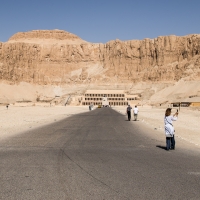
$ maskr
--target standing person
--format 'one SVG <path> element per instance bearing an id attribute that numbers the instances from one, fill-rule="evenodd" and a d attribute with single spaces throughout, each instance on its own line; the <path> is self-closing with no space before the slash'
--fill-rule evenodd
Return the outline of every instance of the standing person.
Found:
<path id="1" fill-rule="evenodd" d="M 174 150 L 175 150 L 175 143 L 174 132 L 174 128 L 172 122 L 177 120 L 178 114 L 178 112 L 176 112 L 172 117 L 171 112 L 171 108 L 167 108 L 165 114 L 164 121 L 165 127 L 166 143 L 166 150 L 168 151 L 169 149 Z"/>
<path id="2" fill-rule="evenodd" d="M 134 116 L 134 121 L 137 121 L 138 111 L 139 113 L 137 106 L 135 106 L 134 110 L 133 108 Z"/>
<path id="3" fill-rule="evenodd" d="M 129 104 L 127 108 L 128 121 L 132 120 L 131 119 L 131 110 L 132 108 Z"/>

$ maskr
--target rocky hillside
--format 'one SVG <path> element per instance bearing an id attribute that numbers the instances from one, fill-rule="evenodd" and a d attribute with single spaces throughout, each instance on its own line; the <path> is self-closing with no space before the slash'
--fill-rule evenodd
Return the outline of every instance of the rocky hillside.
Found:
<path id="1" fill-rule="evenodd" d="M 0 43 L 0 79 L 10 81 L 15 83 L 20 82 L 26 82 L 40 84 L 67 84 L 93 82 L 114 82 L 126 82 L 149 81 L 177 81 L 182 78 L 196 79 L 200 78 L 200 35 L 190 35 L 183 37 L 171 36 L 159 37 L 152 40 L 150 39 L 126 41 L 111 41 L 105 44 L 94 44 L 83 41 L 79 37 L 64 31 L 55 30 L 53 31 L 34 31 L 23 33 L 18 33 L 11 37 L 9 41 L 5 43 Z"/>
<path id="2" fill-rule="evenodd" d="M 100 86 L 112 89 L 116 86 L 124 88 L 124 85 L 129 85 L 130 94 L 134 85 L 145 82 L 150 84 L 161 83 L 159 89 L 166 87 L 166 82 L 174 83 L 181 80 L 188 81 L 200 81 L 200 35 L 188 35 L 183 37 L 173 36 L 164 36 L 153 39 L 122 41 L 119 40 L 111 41 L 105 44 L 95 44 L 87 42 L 75 35 L 64 31 L 58 30 L 44 31 L 40 30 L 14 34 L 8 42 L 0 43 L 0 83 L 18 84 L 22 82 L 38 85 L 58 85 L 64 87 L 69 87 L 78 84 L 88 89 L 88 84 L 94 88 Z M 154 90 L 145 95 L 147 99 L 156 91 Z M 131 92 L 137 92 L 136 90 Z"/>

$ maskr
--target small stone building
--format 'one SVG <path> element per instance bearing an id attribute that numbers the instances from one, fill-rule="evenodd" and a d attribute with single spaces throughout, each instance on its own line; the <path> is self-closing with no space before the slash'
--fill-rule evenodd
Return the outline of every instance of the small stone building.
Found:
<path id="1" fill-rule="evenodd" d="M 172 103 L 173 107 L 180 107 L 178 106 L 183 107 L 190 107 L 188 106 L 193 107 L 200 107 L 200 97 L 194 97 L 192 98 L 188 98 L 180 100 L 180 102 L 174 102 Z"/>

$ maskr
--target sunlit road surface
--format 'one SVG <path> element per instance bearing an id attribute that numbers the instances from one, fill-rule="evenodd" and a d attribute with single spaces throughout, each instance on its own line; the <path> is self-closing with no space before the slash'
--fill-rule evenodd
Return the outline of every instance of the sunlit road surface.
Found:
<path id="1" fill-rule="evenodd" d="M 109 108 L 100 108 L 89 112 L 72 116 L 54 124 L 35 130 L 30 131 L 9 139 L 0 142 L 0 199 L 7 200 L 92 200 L 114 199 L 117 200 L 134 199 L 139 200 L 144 199 L 163 200 L 174 199 L 200 200 L 200 153 L 198 149 L 194 150 L 189 150 L 184 148 L 184 141 L 179 142 L 180 147 L 173 151 L 166 152 L 164 148 L 165 142 L 159 138 L 150 137 L 147 132 L 153 131 L 144 126 L 142 122 L 128 121 L 125 116 Z"/>

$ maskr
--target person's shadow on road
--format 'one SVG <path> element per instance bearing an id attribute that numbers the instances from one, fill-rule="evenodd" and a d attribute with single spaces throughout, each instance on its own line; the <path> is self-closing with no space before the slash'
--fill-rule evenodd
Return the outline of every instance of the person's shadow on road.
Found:
<path id="1" fill-rule="evenodd" d="M 161 149 L 166 150 L 166 146 L 157 145 L 155 146 Z"/>

